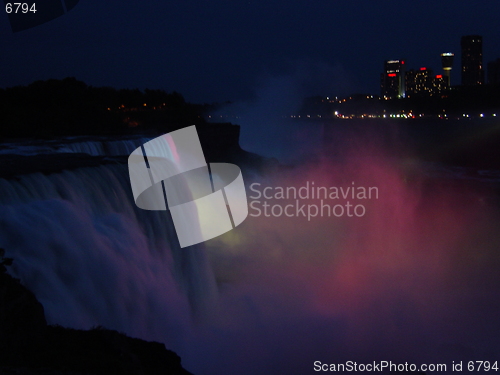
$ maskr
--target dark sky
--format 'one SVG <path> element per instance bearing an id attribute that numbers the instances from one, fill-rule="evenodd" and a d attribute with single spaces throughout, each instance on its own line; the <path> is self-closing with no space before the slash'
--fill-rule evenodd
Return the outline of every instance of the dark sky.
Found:
<path id="1" fill-rule="evenodd" d="M 156 88 L 180 91 L 189 101 L 200 102 L 248 100 L 255 96 L 268 80 L 285 80 L 284 91 L 291 85 L 302 95 L 331 95 L 361 92 L 379 94 L 379 76 L 385 59 L 405 58 L 410 69 L 425 66 L 440 70 L 440 52 L 456 52 L 452 83 L 459 84 L 460 36 L 470 34 L 483 34 L 485 63 L 500 57 L 500 2 L 496 0 L 461 1 L 451 0 L 430 1 L 360 0 L 341 1 L 331 0 L 272 0 L 152 1 L 124 0 L 118 1 L 82 0 L 69 14 L 38 27 L 17 33 L 11 32 L 6 15 L 0 16 L 0 68 L 0 87 L 28 84 L 35 80 L 73 76 L 91 85 L 136 88 Z"/>

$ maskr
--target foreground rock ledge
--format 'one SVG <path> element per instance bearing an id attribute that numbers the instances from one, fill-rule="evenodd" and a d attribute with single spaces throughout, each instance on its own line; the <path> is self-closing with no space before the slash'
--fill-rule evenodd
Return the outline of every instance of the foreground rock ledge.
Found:
<path id="1" fill-rule="evenodd" d="M 147 375 L 151 374 L 174 375 L 192 375 L 182 368 L 180 356 L 166 349 L 164 344 L 132 338 L 118 332 L 100 328 L 85 331 L 47 325 L 44 315 L 43 307 L 36 299 L 33 293 L 26 289 L 18 280 L 13 278 L 0 269 L 0 374 L 44 375 L 74 375 L 105 375 Z"/>

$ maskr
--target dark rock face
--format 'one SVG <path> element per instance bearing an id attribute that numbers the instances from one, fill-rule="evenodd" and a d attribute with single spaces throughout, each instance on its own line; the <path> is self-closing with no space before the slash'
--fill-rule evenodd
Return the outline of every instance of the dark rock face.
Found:
<path id="1" fill-rule="evenodd" d="M 36 299 L 34 294 L 21 285 L 19 281 L 13 278 L 0 270 L 0 352 L 19 350 L 33 342 L 39 340 L 44 335 L 47 324 L 45 319 L 43 306 Z"/>
<path id="2" fill-rule="evenodd" d="M 164 344 L 131 338 L 118 332 L 99 328 L 88 331 L 69 329 L 58 326 L 47 326 L 42 305 L 36 299 L 34 295 L 17 280 L 6 274 L 4 267 L 0 272 L 0 374 L 21 374 L 28 375 L 43 374 L 48 375 L 57 374 L 148 375 L 152 374 L 173 375 L 191 375 L 181 367 L 181 357 L 165 348 Z"/>
<path id="3" fill-rule="evenodd" d="M 189 373 L 182 368 L 180 357 L 165 348 L 164 344 L 131 338 L 117 332 L 99 328 L 88 331 L 76 330 L 56 326 L 49 327 L 45 342 L 50 350 L 43 350 L 35 356 L 36 362 L 46 368 L 56 368 L 60 370 L 69 370 L 92 374 L 159 374 L 188 375 Z"/>

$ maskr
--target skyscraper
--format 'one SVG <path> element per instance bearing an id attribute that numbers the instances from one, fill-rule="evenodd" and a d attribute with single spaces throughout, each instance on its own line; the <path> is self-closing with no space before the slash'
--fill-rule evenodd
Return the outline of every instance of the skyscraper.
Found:
<path id="1" fill-rule="evenodd" d="M 446 83 L 449 88 L 451 85 L 451 72 L 453 64 L 454 59 L 454 55 L 455 54 L 447 52 L 449 53 L 442 53 L 441 56 L 442 65 L 443 73 L 443 78 L 447 81 Z"/>
<path id="2" fill-rule="evenodd" d="M 405 79 L 404 72 L 405 60 L 386 60 L 384 66 L 384 72 L 381 76 L 381 96 L 388 98 L 403 98 L 405 95 Z"/>
<path id="3" fill-rule="evenodd" d="M 417 96 L 430 96 L 442 93 L 442 92 L 448 88 L 448 80 L 442 75 L 438 75 L 434 76 L 432 70 L 422 66 L 419 70 L 412 69 L 406 72 L 405 76 L 406 86 L 406 97 L 410 98 Z"/>
<path id="4" fill-rule="evenodd" d="M 461 58 L 462 62 L 462 85 L 471 86 L 480 85 L 484 84 L 484 76 L 482 52 L 482 36 L 476 35 L 469 35 L 461 37 L 461 44 L 462 54 Z"/>

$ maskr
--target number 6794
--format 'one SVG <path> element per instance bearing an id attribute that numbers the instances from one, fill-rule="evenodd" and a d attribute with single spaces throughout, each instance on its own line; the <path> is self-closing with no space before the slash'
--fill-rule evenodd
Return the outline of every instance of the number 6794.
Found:
<path id="1" fill-rule="evenodd" d="M 36 13 L 36 7 L 35 3 L 30 4 L 26 3 L 7 3 L 6 6 L 6 13 L 10 14 L 11 13 L 27 13 L 29 12 Z"/>

